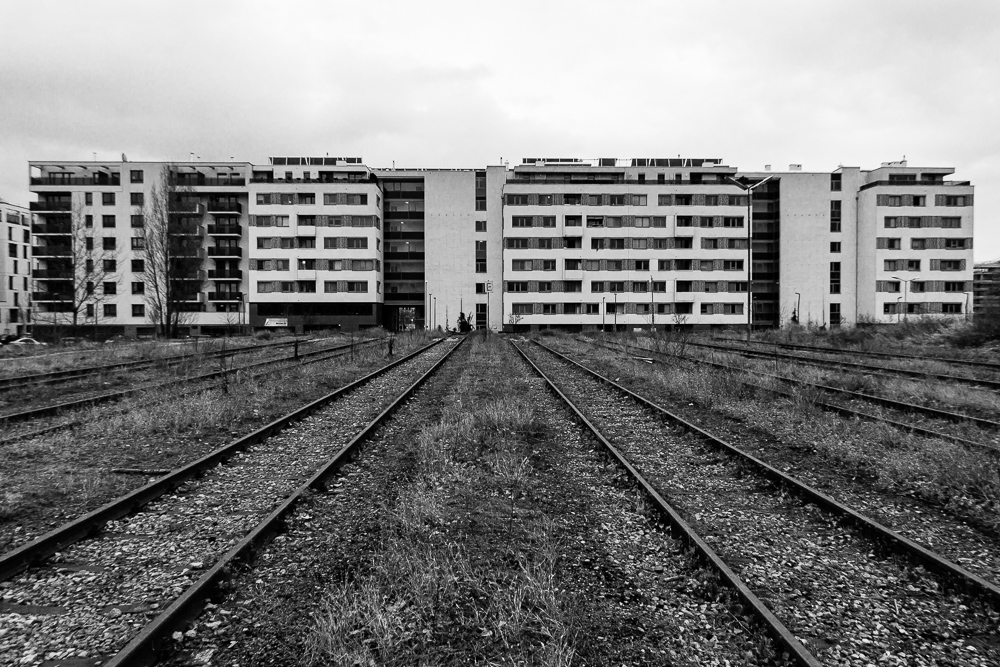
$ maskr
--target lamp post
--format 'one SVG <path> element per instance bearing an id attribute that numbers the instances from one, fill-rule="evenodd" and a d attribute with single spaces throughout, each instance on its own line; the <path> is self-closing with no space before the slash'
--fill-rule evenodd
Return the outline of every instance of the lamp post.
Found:
<path id="1" fill-rule="evenodd" d="M 618 313 L 617 304 L 617 292 L 615 292 L 614 295 L 615 302 L 614 323 L 614 332 L 617 333 L 617 317 Z"/>
<path id="2" fill-rule="evenodd" d="M 800 318 L 800 310 L 801 294 L 797 292 L 795 294 L 797 298 L 797 304 L 795 310 L 793 314 L 793 322 L 797 324 Z"/>
<path id="3" fill-rule="evenodd" d="M 908 284 L 911 280 L 906 280 L 896 276 L 892 276 L 893 279 L 901 281 L 903 284 L 904 288 L 903 305 L 904 309 L 908 308 L 908 301 L 907 296 Z M 904 313 L 903 321 L 907 321 L 906 313 Z"/>
<path id="4" fill-rule="evenodd" d="M 651 329 L 651 333 L 655 335 L 655 299 L 653 287 L 653 277 L 650 273 L 650 281 L 649 285 L 650 293 L 650 303 Z"/>
<path id="5" fill-rule="evenodd" d="M 436 321 L 436 296 L 434 296 L 433 299 L 433 328 L 435 329 L 437 328 Z"/>
<path id="6" fill-rule="evenodd" d="M 758 187 L 770 180 L 774 176 L 768 176 L 753 185 L 745 184 L 731 177 L 725 177 L 739 187 L 746 191 L 747 195 L 747 237 L 748 241 L 747 260 L 748 290 L 747 335 L 747 342 L 750 340 L 753 321 L 752 301 L 753 285 L 752 258 L 752 205 L 753 191 Z"/>
<path id="7" fill-rule="evenodd" d="M 902 297 L 898 297 L 897 300 L 897 324 L 899 323 L 900 319 L 901 308 L 900 303 L 902 301 Z"/>
<path id="8" fill-rule="evenodd" d="M 602 296 L 602 305 L 601 309 L 602 317 L 602 333 L 606 333 L 606 326 L 605 322 L 606 318 L 606 304 L 605 306 L 606 297 Z"/>

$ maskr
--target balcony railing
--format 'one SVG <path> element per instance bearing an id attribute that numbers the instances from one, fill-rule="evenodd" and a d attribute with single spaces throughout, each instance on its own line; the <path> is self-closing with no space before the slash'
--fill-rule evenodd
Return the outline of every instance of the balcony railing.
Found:
<path id="1" fill-rule="evenodd" d="M 398 292 L 394 293 L 386 293 L 384 296 L 386 301 L 395 301 L 418 302 L 424 301 L 425 297 L 425 293 L 407 292 Z"/>
<path id="2" fill-rule="evenodd" d="M 169 230 L 171 234 L 181 236 L 202 236 L 204 229 L 201 225 L 178 224 L 174 223 L 169 225 Z"/>
<path id="3" fill-rule="evenodd" d="M 971 187 L 971 181 L 924 181 L 920 180 L 908 181 L 899 181 L 881 180 L 871 182 L 860 186 L 859 190 L 862 191 L 872 188 L 883 186 L 922 187 Z"/>
<path id="4" fill-rule="evenodd" d="M 242 206 L 239 202 L 219 201 L 215 201 L 209 200 L 207 207 L 208 212 L 213 213 L 242 213 Z"/>
<path id="5" fill-rule="evenodd" d="M 36 258 L 51 257 L 69 257 L 72 253 L 72 249 L 70 245 L 49 245 L 45 246 L 36 246 L 32 247 L 32 256 Z"/>
<path id="6" fill-rule="evenodd" d="M 68 224 L 50 223 L 33 223 L 31 228 L 33 234 L 39 235 L 50 234 L 72 234 L 72 225 Z"/>
<path id="7" fill-rule="evenodd" d="M 41 201 L 39 202 L 29 202 L 29 211 L 71 211 L 71 202 L 61 201 Z"/>
<path id="8" fill-rule="evenodd" d="M 208 270 L 208 278 L 214 280 L 242 280 L 243 276 L 242 270 Z"/>
<path id="9" fill-rule="evenodd" d="M 32 292 L 32 300 L 38 302 L 59 302 L 72 301 L 73 299 L 72 294 L 68 293 L 48 292 Z"/>
<path id="10" fill-rule="evenodd" d="M 395 259 L 400 260 L 410 259 L 419 260 L 423 260 L 425 256 L 425 252 L 400 252 L 386 252 L 384 256 L 386 260 L 391 260 Z"/>
<path id="11" fill-rule="evenodd" d="M 197 179 L 178 179 L 177 184 L 182 187 L 228 187 L 243 188 L 246 184 L 246 178 L 206 178 Z"/>
<path id="12" fill-rule="evenodd" d="M 80 177 L 76 177 L 62 178 L 53 176 L 30 178 L 30 186 L 117 186 L 121 184 L 120 178 L 120 174 L 113 174 L 110 178 Z"/>
<path id="13" fill-rule="evenodd" d="M 208 295 L 208 301 L 242 301 L 242 292 L 210 292 Z"/>
<path id="14" fill-rule="evenodd" d="M 214 246 L 208 248 L 208 257 L 242 257 L 242 248 L 236 247 L 222 247 Z"/>
<path id="15" fill-rule="evenodd" d="M 180 258 L 196 258 L 203 259 L 205 256 L 205 251 L 203 248 L 193 247 L 184 247 L 173 250 L 171 254 L 175 257 Z"/>
<path id="16" fill-rule="evenodd" d="M 66 269 L 36 269 L 32 271 L 32 276 L 34 279 L 45 280 L 73 280 L 73 271 L 71 267 Z"/>
<path id="17" fill-rule="evenodd" d="M 238 225 L 214 225 L 210 224 L 208 227 L 208 235 L 219 235 L 242 236 L 242 227 Z"/>
<path id="18" fill-rule="evenodd" d="M 415 232 L 387 231 L 385 234 L 385 240 L 416 240 L 421 241 L 425 239 L 424 231 Z"/>
<path id="19" fill-rule="evenodd" d="M 401 281 L 418 280 L 422 281 L 425 280 L 425 272 L 390 272 L 384 274 L 385 281 Z"/>

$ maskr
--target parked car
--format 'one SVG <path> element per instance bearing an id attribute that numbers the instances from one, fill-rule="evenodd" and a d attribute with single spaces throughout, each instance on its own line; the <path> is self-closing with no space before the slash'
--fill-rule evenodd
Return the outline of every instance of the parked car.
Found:
<path id="1" fill-rule="evenodd" d="M 43 346 L 48 343 L 40 342 L 29 336 L 23 336 L 13 341 L 12 340 L 11 344 L 18 345 L 30 345 Z"/>
<path id="2" fill-rule="evenodd" d="M 13 342 L 19 338 L 19 335 L 13 334 L 4 334 L 0 336 L 0 345 L 7 345 Z"/>

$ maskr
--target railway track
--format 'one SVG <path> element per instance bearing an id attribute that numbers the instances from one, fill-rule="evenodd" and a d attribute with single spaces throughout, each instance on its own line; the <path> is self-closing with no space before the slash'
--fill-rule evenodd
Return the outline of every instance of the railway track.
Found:
<path id="1" fill-rule="evenodd" d="M 798 355 L 769 351 L 754 350 L 743 348 L 690 341 L 686 345 L 699 348 L 718 350 L 749 357 L 779 359 L 796 363 L 828 368 L 832 367 L 854 370 L 870 375 L 877 375 L 885 377 L 904 377 L 922 379 L 930 379 L 962 385 L 981 387 L 995 391 L 1000 390 L 1000 381 L 974 378 L 922 371 L 900 369 L 884 366 L 858 363 L 854 362 L 820 359 Z"/>
<path id="2" fill-rule="evenodd" d="M 852 391 L 742 367 L 736 367 L 716 361 L 684 355 L 672 355 L 678 358 L 726 371 L 738 371 L 759 377 L 764 380 L 785 385 L 845 396 L 849 399 L 874 403 L 903 412 L 919 414 L 956 423 L 968 421 L 985 428 L 1000 429 L 1000 423 L 956 413 L 950 413 L 928 407 Z M 813 401 L 817 407 L 848 417 L 886 424 L 924 437 L 940 439 L 959 444 L 971 450 L 983 452 L 1000 459 L 1000 448 L 993 445 L 965 438 L 916 424 L 911 421 L 902 421 L 841 405 L 816 397 Z M 625 345 L 625 349 L 646 355 L 651 359 L 664 359 L 670 355 L 653 351 L 647 348 Z M 771 392 L 789 398 L 795 398 L 794 394 L 775 386 L 768 386 L 755 383 L 743 383 L 756 388 Z M 583 342 L 617 352 L 622 349 L 591 339 L 579 338 Z"/>
<path id="3" fill-rule="evenodd" d="M 220 449 L 109 504 L 0 557 L 0 580 L 8 580 L 4 585 L 5 611 L 27 620 L 10 641 L 0 637 L 0 660 L 29 665 L 85 654 L 107 665 L 150 665 L 173 632 L 199 612 L 205 600 L 236 563 L 247 558 L 281 529 L 282 521 L 306 493 L 322 491 L 357 448 L 441 366 L 461 342 L 439 340 Z"/>
<path id="4" fill-rule="evenodd" d="M 847 355 L 854 357 L 866 357 L 880 359 L 898 359 L 910 362 L 932 362 L 960 366 L 966 366 L 1000 373 L 1000 363 L 983 362 L 983 361 L 943 357 L 910 355 L 901 353 L 878 352 L 785 343 L 758 341 L 752 341 L 752 345 L 797 350 L 820 354 L 827 354 L 840 356 Z M 746 340 L 723 337 L 715 337 L 714 340 L 731 344 L 735 343 L 741 346 L 747 346 Z"/>
<path id="5" fill-rule="evenodd" d="M 0 424 L 10 424 L 29 421 L 61 413 L 120 400 L 126 397 L 149 392 L 158 391 L 205 382 L 211 382 L 235 373 L 250 371 L 257 373 L 279 366 L 306 361 L 321 361 L 348 353 L 352 350 L 381 343 L 381 339 L 371 339 L 362 343 L 352 344 L 300 353 L 297 350 L 289 357 L 259 361 L 239 366 L 127 389 L 89 396 L 0 415 Z M 205 388 L 213 388 L 217 383 Z M 24 439 L 20 435 L 16 439 Z M 33 431 L 33 435 L 39 432 Z"/>
<path id="6" fill-rule="evenodd" d="M 0 391 L 13 390 L 41 384 L 53 384 L 90 377 L 100 377 L 112 371 L 122 371 L 133 372 L 153 368 L 165 369 L 180 365 L 190 361 L 200 361 L 230 357 L 239 355 L 293 347 L 297 350 L 299 346 L 318 343 L 315 339 L 297 339 L 293 341 L 284 341 L 259 345 L 235 347 L 207 352 L 177 355 L 154 359 L 140 360 L 68 369 L 20 376 L 0 377 Z"/>
<path id="7" fill-rule="evenodd" d="M 1000 652 L 992 638 L 996 635 L 1000 590 L 996 584 L 967 570 L 741 450 L 541 344 L 528 354 L 553 388 L 624 466 L 645 480 L 640 481 L 659 503 L 674 505 L 664 510 L 676 526 L 683 520 L 702 535 L 700 549 L 706 561 L 715 562 L 708 543 L 716 549 L 720 572 L 727 565 L 779 623 L 770 625 L 773 638 L 792 652 L 798 664 L 997 664 Z M 785 633 L 803 640 L 804 654 L 792 644 Z"/>

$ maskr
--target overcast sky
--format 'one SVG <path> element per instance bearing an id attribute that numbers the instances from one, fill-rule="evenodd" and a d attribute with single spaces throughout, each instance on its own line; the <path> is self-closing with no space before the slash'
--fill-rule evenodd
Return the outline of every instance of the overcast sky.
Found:
<path id="1" fill-rule="evenodd" d="M 511 2 L 192 2 L 3 0 L 0 45 L 0 197 L 23 206 L 30 200 L 27 161 L 118 159 L 123 152 L 132 160 L 230 159 L 265 163 L 270 155 L 360 155 L 369 166 L 473 168 L 533 156 L 574 157 L 718 157 L 746 171 L 802 163 L 806 171 L 829 171 L 840 165 L 868 168 L 906 156 L 911 166 L 950 166 L 976 186 L 975 260 L 1000 259 L 1000 131 L 1000 2 L 898 0 L 655 2 Z"/>

